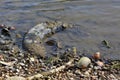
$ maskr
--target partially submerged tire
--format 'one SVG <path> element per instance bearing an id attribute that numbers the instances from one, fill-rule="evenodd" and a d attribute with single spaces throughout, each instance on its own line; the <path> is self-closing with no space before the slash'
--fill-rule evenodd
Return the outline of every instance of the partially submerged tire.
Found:
<path id="1" fill-rule="evenodd" d="M 35 54 L 36 55 L 40 55 L 38 56 L 45 57 L 46 56 L 46 52 L 45 48 L 43 44 L 44 43 L 44 39 L 50 36 L 55 33 L 62 31 L 68 27 L 72 27 L 69 25 L 64 23 L 63 25 L 63 23 L 58 21 L 59 22 L 44 22 L 37 25 L 30 29 L 26 35 L 25 34 L 24 40 L 24 44 L 23 44 L 26 49 L 31 53 Z"/>

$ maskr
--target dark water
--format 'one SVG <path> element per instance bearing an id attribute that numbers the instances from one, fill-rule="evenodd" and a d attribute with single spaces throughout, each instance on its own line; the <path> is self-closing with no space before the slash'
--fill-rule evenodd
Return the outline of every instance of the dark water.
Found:
<path id="1" fill-rule="evenodd" d="M 52 37 L 62 42 L 63 44 L 63 46 L 76 46 L 79 52 L 80 51 L 86 53 L 91 54 L 97 51 L 100 51 L 104 57 L 108 57 L 115 59 L 120 59 L 120 0 L 0 0 L 0 24 L 12 25 L 17 27 L 18 31 L 26 31 L 37 24 L 44 21 L 51 20 L 59 20 L 65 22 L 75 24 L 79 26 L 71 30 L 72 29 L 69 29 L 61 33 L 58 33 Z M 106 40 L 110 42 L 111 43 L 109 43 L 111 47 L 112 48 L 108 49 L 101 45 L 101 41 L 104 41 L 102 40 Z"/>

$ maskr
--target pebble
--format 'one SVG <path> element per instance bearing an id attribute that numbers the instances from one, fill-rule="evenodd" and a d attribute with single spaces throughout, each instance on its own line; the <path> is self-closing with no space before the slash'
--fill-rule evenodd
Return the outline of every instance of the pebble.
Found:
<path id="1" fill-rule="evenodd" d="M 91 76 L 91 80 L 97 80 L 97 76 Z"/>
<path id="2" fill-rule="evenodd" d="M 81 57 L 83 58 L 79 58 L 81 59 L 79 60 L 77 65 L 81 68 L 85 68 L 89 66 L 88 65 L 92 62 L 91 61 L 88 57 Z"/>
<path id="3" fill-rule="evenodd" d="M 16 38 L 21 38 L 23 37 L 19 34 L 16 34 Z"/>
<path id="4" fill-rule="evenodd" d="M 0 55 L 0 60 L 3 60 L 3 55 Z"/>
<path id="5" fill-rule="evenodd" d="M 105 66 L 103 65 L 105 64 L 101 61 L 97 61 L 96 64 L 101 67 Z"/>
<path id="6" fill-rule="evenodd" d="M 34 62 L 36 60 L 32 57 L 31 56 L 30 61 Z"/>
<path id="7" fill-rule="evenodd" d="M 11 29 L 9 30 L 13 30 L 17 29 L 13 26 L 9 28 Z"/>
<path id="8" fill-rule="evenodd" d="M 100 52 L 97 52 L 93 55 L 94 59 L 100 59 L 101 57 Z"/>
<path id="9" fill-rule="evenodd" d="M 75 74 L 80 75 L 82 74 L 80 70 L 76 70 L 75 73 Z"/>
<path id="10" fill-rule="evenodd" d="M 62 45 L 61 42 L 57 42 L 57 48 L 62 49 Z"/>
<path id="11" fill-rule="evenodd" d="M 85 74 L 85 77 L 89 77 L 90 75 L 91 74 L 87 71 L 83 74 Z"/>
<path id="12" fill-rule="evenodd" d="M 94 66 L 94 68 L 92 69 L 97 70 L 102 68 L 98 66 Z"/>
<path id="13" fill-rule="evenodd" d="M 16 69 L 16 72 L 20 72 L 20 70 L 18 69 Z"/>
<path id="14" fill-rule="evenodd" d="M 5 27 L 5 25 L 3 24 L 1 24 L 0 27 L 1 28 Z"/>
<path id="15" fill-rule="evenodd" d="M 21 62 L 22 63 L 18 63 L 22 66 L 26 65 L 25 64 Z"/>

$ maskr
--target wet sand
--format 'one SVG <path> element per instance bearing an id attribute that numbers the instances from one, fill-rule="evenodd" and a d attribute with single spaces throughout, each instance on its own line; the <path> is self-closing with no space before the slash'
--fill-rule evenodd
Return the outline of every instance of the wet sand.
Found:
<path id="1" fill-rule="evenodd" d="M 120 45 L 120 28 L 119 30 L 120 22 L 119 24 L 120 18 L 120 1 L 116 0 L 33 0 L 3 0 L 5 1 L 0 1 L 0 24 L 3 24 L 15 26 L 17 27 L 18 31 L 23 32 L 27 31 L 28 30 L 37 24 L 48 20 L 59 20 L 68 23 L 75 24 L 75 28 L 66 30 L 60 33 L 55 34 L 55 35 L 51 37 L 54 38 L 60 41 L 63 45 L 63 47 L 70 46 L 70 47 L 73 46 L 77 47 L 78 51 L 80 51 L 80 55 L 82 53 L 92 54 L 97 51 L 100 51 L 104 57 L 115 59 L 120 59 L 120 51 L 119 53 Z M 108 41 L 111 47 L 110 49 L 106 48 L 100 43 L 104 40 Z"/>

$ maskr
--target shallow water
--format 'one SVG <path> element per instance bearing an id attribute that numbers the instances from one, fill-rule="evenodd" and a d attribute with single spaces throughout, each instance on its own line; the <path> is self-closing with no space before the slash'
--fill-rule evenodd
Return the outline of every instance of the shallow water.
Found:
<path id="1" fill-rule="evenodd" d="M 69 23 L 76 24 L 74 25 L 78 26 L 73 29 L 69 29 L 60 33 L 58 33 L 52 37 L 63 43 L 63 46 L 76 46 L 79 52 L 80 51 L 82 53 L 88 53 L 92 54 L 97 51 L 100 51 L 104 57 L 116 59 L 119 59 L 120 57 L 120 28 L 120 1 L 118 0 L 0 0 L 0 24 L 3 24 L 15 26 L 17 27 L 18 31 L 22 31 L 22 32 L 26 31 L 37 24 L 44 21 L 53 20 L 58 20 Z M 104 41 L 102 40 L 106 40 L 110 42 L 110 44 L 111 48 L 109 49 L 101 45 L 101 41 Z"/>

